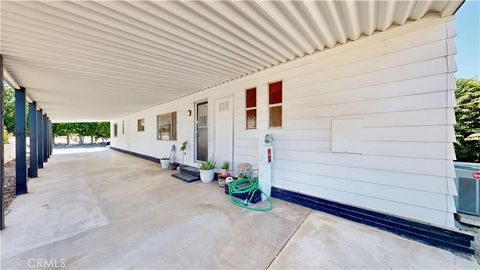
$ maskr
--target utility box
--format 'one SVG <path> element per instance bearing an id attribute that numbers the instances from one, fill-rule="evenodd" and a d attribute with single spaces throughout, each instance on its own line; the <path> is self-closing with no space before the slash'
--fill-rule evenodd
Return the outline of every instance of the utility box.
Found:
<path id="1" fill-rule="evenodd" d="M 480 164 L 476 163 L 455 162 L 455 168 L 456 176 L 455 181 L 458 193 L 458 196 L 455 197 L 455 202 L 458 213 L 463 213 L 480 216 Z"/>
<path id="2" fill-rule="evenodd" d="M 272 163 L 274 158 L 273 153 L 273 138 L 271 133 L 267 132 L 260 132 L 259 139 L 259 156 L 258 161 L 259 161 L 258 165 L 259 171 L 258 178 L 259 176 L 259 186 L 262 191 L 269 197 L 271 193 L 272 171 Z M 262 201 L 267 199 L 262 193 Z"/>

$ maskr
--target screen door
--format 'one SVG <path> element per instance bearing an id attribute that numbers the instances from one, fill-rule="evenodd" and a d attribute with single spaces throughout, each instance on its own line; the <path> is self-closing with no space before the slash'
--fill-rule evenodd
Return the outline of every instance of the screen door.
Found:
<path id="1" fill-rule="evenodd" d="M 206 161 L 208 158 L 208 101 L 203 101 L 205 102 L 200 102 L 196 104 L 196 161 Z"/>

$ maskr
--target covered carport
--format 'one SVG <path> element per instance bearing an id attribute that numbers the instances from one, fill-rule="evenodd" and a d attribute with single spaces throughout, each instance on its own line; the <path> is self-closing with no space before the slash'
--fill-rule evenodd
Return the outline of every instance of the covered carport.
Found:
<path id="1" fill-rule="evenodd" d="M 310 61 L 308 57 L 330 52 L 343 45 L 367 40 L 371 36 L 415 21 L 441 18 L 448 28 L 448 20 L 464 1 L 428 1 L 222 2 L 180 2 L 2 1 L 1 6 L 1 66 L 5 79 L 16 91 L 18 114 L 17 130 L 18 191 L 28 195 L 20 196 L 9 215 L 12 225 L 2 232 L 3 243 L 9 243 L 1 257 L 7 268 L 23 264 L 31 257 L 60 259 L 68 266 L 80 268 L 159 268 L 243 268 L 382 267 L 387 265 L 393 267 L 471 267 L 471 262 L 444 250 L 437 249 L 371 228 L 276 199 L 274 211 L 267 214 L 252 213 L 233 207 L 218 187 L 197 184 L 189 185 L 174 180 L 156 164 L 109 151 L 55 155 L 49 160 L 52 149 L 51 122 L 107 121 L 123 117 L 231 82 L 266 71 L 289 64 L 293 72 Z M 30 155 L 30 165 L 26 164 L 26 125 L 23 114 L 26 100 L 29 104 L 29 113 L 30 146 L 37 155 Z M 451 43 L 445 44 L 446 73 L 453 73 Z M 460 236 L 458 248 L 471 252 L 469 237 Z M 439 244 L 429 238 L 431 233 L 429 224 L 425 232 L 428 244 L 446 246 L 450 238 Z M 453 193 L 445 180 L 446 194 L 441 194 L 443 203 L 447 204 Z M 441 28 L 438 34 L 450 40 L 454 30 Z M 27 190 L 27 167 L 30 177 L 39 176 Z M 358 250 L 374 250 L 376 261 Z M 38 171 L 48 161 L 48 169 Z M 447 208 L 447 215 L 455 211 Z M 4 223 L 2 206 L 2 228 Z"/>

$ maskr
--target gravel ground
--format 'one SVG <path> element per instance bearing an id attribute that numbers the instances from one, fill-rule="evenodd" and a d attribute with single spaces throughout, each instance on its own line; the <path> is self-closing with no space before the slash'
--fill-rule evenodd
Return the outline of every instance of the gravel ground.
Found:
<path id="1" fill-rule="evenodd" d="M 468 232 L 474 235 L 474 240 L 472 243 L 472 248 L 473 246 L 475 252 L 474 256 L 477 263 L 480 262 L 480 228 L 475 226 L 468 225 L 466 224 L 460 223 L 460 229 Z"/>
<path id="2" fill-rule="evenodd" d="M 4 193 L 5 194 L 4 201 L 5 209 L 8 209 L 11 203 L 14 199 L 16 197 L 15 193 L 16 185 L 15 180 L 16 182 L 15 175 L 15 160 L 12 160 L 5 164 L 4 169 L 5 178 Z"/>

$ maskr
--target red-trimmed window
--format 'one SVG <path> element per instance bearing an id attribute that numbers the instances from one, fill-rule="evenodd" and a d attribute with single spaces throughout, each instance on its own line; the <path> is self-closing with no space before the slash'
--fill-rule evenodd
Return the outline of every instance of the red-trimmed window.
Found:
<path id="1" fill-rule="evenodd" d="M 269 127 L 272 128 L 281 128 L 282 126 L 282 105 L 283 100 L 282 81 L 281 81 L 269 84 Z"/>
<path id="2" fill-rule="evenodd" d="M 256 109 L 257 103 L 257 92 L 256 88 L 250 88 L 252 89 L 247 89 L 245 92 L 246 100 L 245 98 L 246 104 L 246 129 L 256 129 L 257 117 L 257 107 Z"/>

